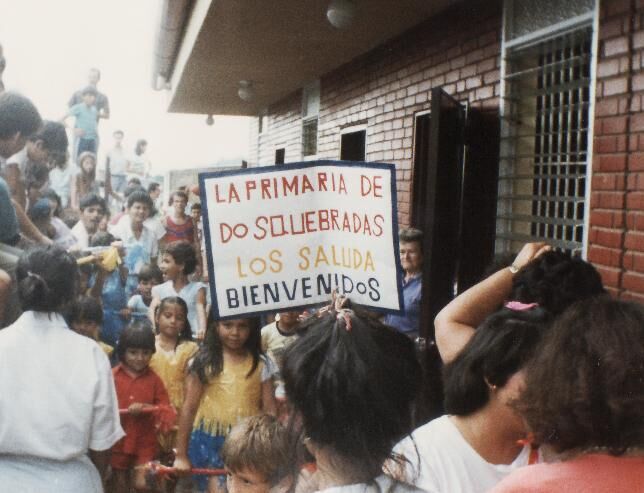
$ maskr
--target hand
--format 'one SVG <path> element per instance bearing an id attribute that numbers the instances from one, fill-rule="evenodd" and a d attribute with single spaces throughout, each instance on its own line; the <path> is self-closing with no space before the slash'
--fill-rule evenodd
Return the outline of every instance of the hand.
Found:
<path id="1" fill-rule="evenodd" d="M 518 254 L 513 263 L 514 266 L 519 269 L 523 267 L 544 253 L 551 250 L 553 248 L 544 242 L 535 242 L 531 243 L 528 243 L 524 245 Z"/>
<path id="2" fill-rule="evenodd" d="M 119 311 L 119 315 L 122 320 L 127 321 L 130 319 L 131 315 L 131 309 L 129 308 L 124 308 Z"/>
<path id="3" fill-rule="evenodd" d="M 128 413 L 133 416 L 137 416 L 141 414 L 142 414 L 143 408 L 146 406 L 142 403 L 132 403 L 128 408 Z"/>
<path id="4" fill-rule="evenodd" d="M 186 475 L 190 473 L 192 465 L 187 457 L 182 455 L 177 454 L 173 464 L 173 467 L 178 475 Z"/>
<path id="5" fill-rule="evenodd" d="M 196 335 L 196 339 L 199 341 L 203 341 L 203 340 L 205 336 L 205 330 L 198 330 Z"/>

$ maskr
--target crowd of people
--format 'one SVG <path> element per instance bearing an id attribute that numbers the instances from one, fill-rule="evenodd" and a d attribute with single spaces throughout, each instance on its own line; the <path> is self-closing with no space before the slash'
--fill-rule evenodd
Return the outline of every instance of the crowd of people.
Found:
<path id="1" fill-rule="evenodd" d="M 422 284 L 422 232 L 408 229 L 400 232 L 400 266 L 404 271 L 405 313 L 382 318 L 335 292 L 329 305 L 306 311 L 281 311 L 263 324 L 255 317 L 212 320 L 199 206 L 185 190 L 173 190 L 165 212 L 159 206 L 160 186 L 128 175 L 133 168 L 145 174 L 144 158 L 130 168 L 122 148 L 123 132 L 114 132 L 115 146 L 107 154 L 107 181 L 101 189 L 96 182 L 97 123 L 110 115 L 107 98 L 96 90 L 99 72 L 93 71 L 90 85 L 72 97 L 68 116 L 76 120 L 71 149 L 63 123 L 43 120 L 30 100 L 12 91 L 0 94 L 0 314 L 4 327 L 0 334 L 0 490 L 31 493 L 162 491 L 254 493 L 327 491 L 331 493 L 394 492 L 644 492 L 644 307 L 608 296 L 593 265 L 539 243 L 526 244 L 509 266 L 501 268 L 447 304 L 434 320 L 437 347 L 443 362 L 444 397 L 435 394 L 446 414 L 419 423 L 423 373 L 417 352 Z"/>

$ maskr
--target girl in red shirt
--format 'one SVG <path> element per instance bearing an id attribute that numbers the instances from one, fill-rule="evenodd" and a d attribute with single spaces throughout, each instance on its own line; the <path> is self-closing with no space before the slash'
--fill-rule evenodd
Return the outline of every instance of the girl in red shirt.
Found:
<path id="1" fill-rule="evenodd" d="M 121 424 L 127 435 L 113 446 L 111 463 L 114 475 L 112 492 L 117 493 L 128 493 L 130 489 L 130 477 L 132 487 L 137 490 L 146 490 L 145 470 L 143 466 L 154 459 L 158 454 L 157 430 L 160 426 L 159 420 L 160 414 L 146 412 L 146 407 L 159 406 L 163 409 L 171 409 L 168 394 L 162 380 L 149 366 L 151 358 L 155 351 L 155 337 L 150 323 L 146 321 L 134 321 L 121 333 L 116 350 L 121 363 L 114 368 L 113 372 L 119 408 L 128 412 L 121 414 Z"/>
<path id="2" fill-rule="evenodd" d="M 188 201 L 188 195 L 180 189 L 172 193 L 169 200 L 169 204 L 173 209 L 172 213 L 167 215 L 163 220 L 163 224 L 166 229 L 166 233 L 162 240 L 167 244 L 175 241 L 184 240 L 192 244 L 195 243 L 194 225 L 192 217 L 186 214 L 185 211 Z"/>

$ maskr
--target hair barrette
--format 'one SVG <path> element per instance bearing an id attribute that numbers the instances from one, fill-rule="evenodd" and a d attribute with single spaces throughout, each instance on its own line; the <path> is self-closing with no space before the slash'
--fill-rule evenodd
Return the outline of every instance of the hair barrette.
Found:
<path id="1" fill-rule="evenodd" d="M 525 303 L 518 301 L 508 301 L 504 306 L 504 307 L 514 311 L 526 311 L 539 306 L 538 303 Z"/>

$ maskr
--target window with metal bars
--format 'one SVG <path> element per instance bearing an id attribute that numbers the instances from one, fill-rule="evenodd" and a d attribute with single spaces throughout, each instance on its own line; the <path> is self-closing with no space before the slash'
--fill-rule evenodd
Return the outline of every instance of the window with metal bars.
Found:
<path id="1" fill-rule="evenodd" d="M 591 27 L 579 30 L 522 48 L 507 50 L 505 59 L 506 67 L 504 80 L 506 87 L 502 133 L 497 222 L 497 250 L 517 250 L 521 243 L 543 239 L 564 250 L 579 251 L 583 245 L 583 237 L 588 161 L 588 139 L 591 71 Z"/>

